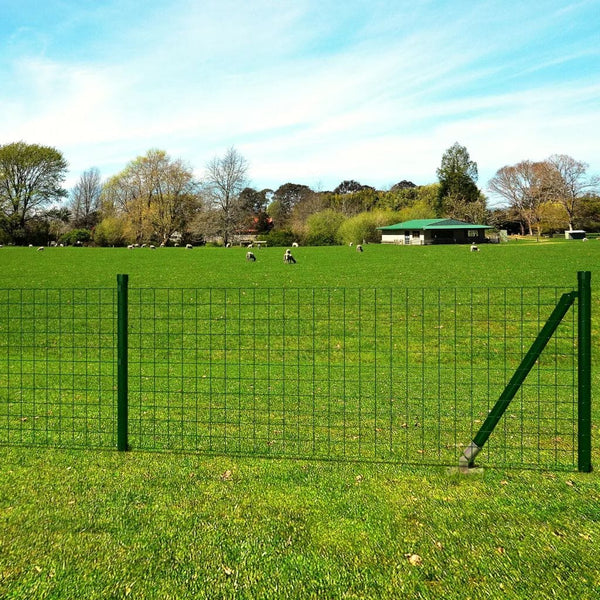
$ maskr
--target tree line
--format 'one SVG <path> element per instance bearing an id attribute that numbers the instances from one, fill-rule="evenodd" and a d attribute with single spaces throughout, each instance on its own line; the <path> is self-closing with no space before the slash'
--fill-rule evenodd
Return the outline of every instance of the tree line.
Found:
<path id="1" fill-rule="evenodd" d="M 487 185 L 487 190 L 504 199 L 505 207 L 489 208 L 487 195 L 477 186 L 478 168 L 465 147 L 457 143 L 444 151 L 434 184 L 418 185 L 404 179 L 385 191 L 351 180 L 343 180 L 333 191 L 319 191 L 302 184 L 288 182 L 275 189 L 258 190 L 250 186 L 248 161 L 233 147 L 206 163 L 202 178 L 197 178 L 190 165 L 156 148 L 130 161 L 122 171 L 104 180 L 95 166 L 85 171 L 71 190 L 64 189 L 68 165 L 61 152 L 53 147 L 18 142 L 0 146 L 0 244 L 89 243 L 104 246 L 150 243 L 161 245 L 213 243 L 227 245 L 257 236 L 272 245 L 289 245 L 295 241 L 310 245 L 369 242 L 380 241 L 378 227 L 412 219 L 443 217 L 490 225 L 513 233 L 536 234 L 579 228 L 591 231 L 600 230 L 600 202 L 597 177 L 588 175 L 588 165 L 567 155 L 554 155 L 539 163 L 526 160 L 500 168 Z"/>

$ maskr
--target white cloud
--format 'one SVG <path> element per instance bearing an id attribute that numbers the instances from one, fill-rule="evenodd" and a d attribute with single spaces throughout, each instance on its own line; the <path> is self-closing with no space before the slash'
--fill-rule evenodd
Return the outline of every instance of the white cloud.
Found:
<path id="1" fill-rule="evenodd" d="M 0 128 L 4 139 L 46 143 L 63 149 L 74 174 L 96 164 L 108 176 L 153 146 L 189 161 L 199 173 L 208 159 L 234 144 L 249 159 L 255 184 L 275 187 L 289 180 L 332 188 L 343 179 L 354 178 L 371 185 L 384 186 L 405 178 L 421 183 L 432 182 L 444 150 L 458 140 L 479 164 L 481 187 L 503 165 L 563 152 L 591 163 L 592 170 L 600 171 L 600 154 L 595 139 L 600 130 L 596 100 L 600 91 L 596 48 L 570 39 L 567 53 L 554 45 L 527 55 L 529 44 L 538 47 L 559 21 L 555 10 L 528 24 L 533 8 L 521 4 L 513 14 L 492 15 L 504 5 L 491 2 L 474 5 L 458 19 L 453 19 L 451 5 L 374 2 L 371 8 L 350 1 L 342 15 L 336 3 L 258 1 L 250 3 L 216 0 L 200 3 L 184 0 L 168 3 L 149 3 L 132 26 L 122 19 L 112 36 L 94 40 L 94 59 L 76 59 L 77 51 L 54 57 L 45 49 L 35 56 L 26 53 L 14 63 L 0 57 L 0 72 L 11 72 L 9 85 L 0 90 Z M 546 77 L 586 60 L 594 67 L 583 76 L 573 72 L 567 80 Z M 590 8 L 585 4 L 571 7 L 571 15 Z M 138 3 L 126 4 L 129 10 L 139 10 Z"/>

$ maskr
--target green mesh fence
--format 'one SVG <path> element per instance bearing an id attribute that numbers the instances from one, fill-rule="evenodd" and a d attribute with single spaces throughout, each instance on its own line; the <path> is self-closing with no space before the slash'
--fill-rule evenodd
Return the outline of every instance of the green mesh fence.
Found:
<path id="1" fill-rule="evenodd" d="M 454 464 L 485 418 L 564 290 L 519 288 L 515 289 L 151 289 L 130 289 L 129 369 L 130 439 L 132 447 L 273 456 Z M 575 318 L 571 311 L 522 388 L 479 460 L 491 464 L 574 466 L 576 459 L 576 409 Z"/>
<path id="2" fill-rule="evenodd" d="M 539 288 L 433 289 L 129 289 L 128 365 L 129 443 L 132 449 L 194 451 L 200 453 L 455 465 L 465 446 L 471 441 L 565 289 Z M 0 290 L 0 443 L 39 444 L 115 447 L 116 443 L 116 291 L 96 290 Z M 577 464 L 577 332 L 575 311 L 570 310 L 478 458 L 480 464 L 572 468 Z"/>
<path id="3" fill-rule="evenodd" d="M 0 293 L 0 443 L 67 446 L 113 447 L 115 442 L 116 421 L 115 340 L 116 291 L 112 289 L 2 289 Z"/>

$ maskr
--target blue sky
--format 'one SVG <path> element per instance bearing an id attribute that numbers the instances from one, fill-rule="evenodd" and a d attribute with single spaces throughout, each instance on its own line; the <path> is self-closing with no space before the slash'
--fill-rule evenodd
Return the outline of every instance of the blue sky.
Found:
<path id="1" fill-rule="evenodd" d="M 82 171 L 95 165 L 106 178 L 152 147 L 188 162 L 200 177 L 207 162 L 233 146 L 248 160 L 252 186 L 275 188 L 289 180 L 326 191 L 347 178 L 384 189 L 405 178 L 420 184 L 433 183 L 443 152 L 458 140 L 478 164 L 481 189 L 500 167 L 526 159 L 540 160 L 554 153 L 565 153 L 590 164 L 590 173 L 600 174 L 600 0 L 512 2 L 508 1 L 248 0 L 44 0 L 0 0 L 0 144 L 21 140 L 56 146 L 70 163 L 68 186 L 74 185 Z"/>

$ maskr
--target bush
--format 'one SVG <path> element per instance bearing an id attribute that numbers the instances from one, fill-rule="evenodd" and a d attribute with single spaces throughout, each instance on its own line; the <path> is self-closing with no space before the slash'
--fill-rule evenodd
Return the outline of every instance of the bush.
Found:
<path id="1" fill-rule="evenodd" d="M 369 243 L 377 243 L 381 241 L 381 234 L 377 227 L 393 224 L 402 221 L 397 212 L 393 211 L 376 210 L 376 211 L 361 213 L 349 219 L 342 224 L 339 230 L 338 235 L 341 241 L 346 244 L 350 243 L 359 244 L 364 242 Z"/>
<path id="2" fill-rule="evenodd" d="M 286 229 L 281 230 L 273 230 L 268 234 L 264 238 L 268 246 L 282 246 L 290 246 L 295 241 L 297 236 L 291 231 Z"/>
<path id="3" fill-rule="evenodd" d="M 106 217 L 95 228 L 93 237 L 95 245 L 102 246 L 123 246 L 125 243 L 124 227 L 122 221 L 115 217 Z"/>
<path id="4" fill-rule="evenodd" d="M 59 239 L 59 243 L 66 245 L 79 245 L 90 242 L 92 236 L 90 231 L 86 229 L 74 229 L 62 235 Z"/>
<path id="5" fill-rule="evenodd" d="M 338 232 L 346 217 L 341 213 L 331 209 L 327 209 L 310 215 L 307 220 L 307 231 L 305 243 L 313 246 L 334 245 L 339 243 L 338 236 Z"/>

